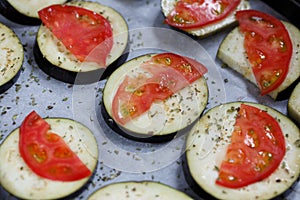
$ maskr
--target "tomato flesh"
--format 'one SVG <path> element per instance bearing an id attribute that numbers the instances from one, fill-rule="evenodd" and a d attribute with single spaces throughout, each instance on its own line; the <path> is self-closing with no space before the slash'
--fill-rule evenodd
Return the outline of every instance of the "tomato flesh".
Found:
<path id="1" fill-rule="evenodd" d="M 111 50 L 113 45 L 112 30 L 111 26 L 108 20 L 101 15 L 92 11 L 79 7 L 75 6 L 65 5 L 52 5 L 43 9 L 38 12 L 39 16 L 42 21 L 73 55 L 81 62 L 85 61 L 90 62 L 95 62 L 104 68 L 106 65 L 106 60 Z"/>
<path id="2" fill-rule="evenodd" d="M 170 25 L 178 28 L 185 29 L 199 28 L 203 26 L 217 22 L 223 19 L 227 16 L 234 11 L 239 4 L 241 0 L 230 0 L 232 1 L 226 0 L 180 0 L 177 1 L 174 9 L 170 12 L 166 18 L 165 22 Z"/>
<path id="3" fill-rule="evenodd" d="M 256 79 L 257 84 L 261 91 L 262 95 L 268 94 L 278 88 L 286 78 L 288 71 L 293 49 L 291 40 L 288 32 L 282 22 L 274 17 L 264 13 L 254 10 L 247 10 L 243 11 L 237 11 L 236 17 L 239 22 L 241 32 L 245 33 L 245 37 L 244 44 L 249 61 L 252 67 L 252 70 Z"/>
<path id="4" fill-rule="evenodd" d="M 154 56 L 148 61 L 144 63 L 140 66 L 144 71 L 148 72 L 153 76 L 149 77 L 143 74 L 139 74 L 139 76 L 134 78 L 127 76 L 121 84 L 118 89 L 112 103 L 112 116 L 117 122 L 123 125 L 149 110 L 153 102 L 164 100 L 196 80 L 203 76 L 203 74 L 207 72 L 207 69 L 201 64 L 189 58 L 184 57 L 171 53 L 163 53 Z"/>
<path id="5" fill-rule="evenodd" d="M 90 176 L 91 172 L 79 158 L 70 148 L 59 135 L 51 132 L 50 125 L 43 119 L 33 110 L 24 120 L 20 128 L 19 141 L 19 151 L 21 156 L 30 169 L 36 174 L 41 177 L 57 181 L 75 181 Z"/>
<path id="6" fill-rule="evenodd" d="M 220 166 L 218 179 L 216 180 L 216 184 L 230 188 L 240 188 L 264 179 L 273 173 L 277 169 L 285 154 L 285 140 L 278 122 L 266 112 L 259 109 L 253 106 L 241 104 L 231 138 L 231 142 L 228 147 L 225 157 Z"/>

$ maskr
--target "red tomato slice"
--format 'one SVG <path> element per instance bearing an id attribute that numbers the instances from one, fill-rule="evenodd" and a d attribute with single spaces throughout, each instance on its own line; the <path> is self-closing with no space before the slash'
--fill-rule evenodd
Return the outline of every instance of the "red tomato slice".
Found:
<path id="1" fill-rule="evenodd" d="M 196 80 L 203 76 L 203 74 L 207 72 L 207 69 L 201 64 L 194 60 L 171 53 L 164 53 L 153 56 L 148 62 L 143 63 L 140 67 L 151 74 L 152 74 L 152 78 L 147 78 L 144 74 L 136 78 L 132 78 L 127 75 L 118 89 L 112 103 L 112 114 L 114 119 L 119 123 L 124 125 L 132 119 L 137 117 L 149 110 L 153 102 L 164 100 Z"/>
<path id="2" fill-rule="evenodd" d="M 246 10 L 244 11 L 237 11 L 236 17 L 239 22 L 241 32 L 245 33 L 245 37 L 244 44 L 249 61 L 251 63 L 253 72 L 262 95 L 268 94 L 280 86 L 285 79 L 288 72 L 293 49 L 291 40 L 288 32 L 282 22 L 274 17 L 264 13 L 254 10 Z"/>
<path id="3" fill-rule="evenodd" d="M 223 19 L 233 12 L 239 4 L 241 0 L 180 0 L 176 3 L 175 7 L 169 14 L 166 18 L 166 23 L 170 25 L 178 28 L 185 29 L 199 28 L 203 26 L 217 22 Z"/>
<path id="4" fill-rule="evenodd" d="M 51 180 L 62 181 L 74 181 L 90 176 L 91 172 L 79 158 L 68 146 L 60 136 L 56 134 L 51 132 L 50 125 L 43 119 L 34 111 L 25 118 L 20 128 L 19 143 L 19 149 L 21 157 L 23 158 L 25 162 L 34 173 L 40 176 Z"/>
<path id="5" fill-rule="evenodd" d="M 105 67 L 106 65 L 106 60 L 111 50 L 113 45 L 112 30 L 111 26 L 108 20 L 101 15 L 92 11 L 79 7 L 75 6 L 63 5 L 52 5 L 43 9 L 38 12 L 39 16 L 42 21 L 51 31 L 64 45 L 79 61 L 84 62 L 82 61 L 97 62 L 100 66 Z"/>
<path id="6" fill-rule="evenodd" d="M 271 116 L 268 113 L 250 105 L 241 104 L 241 106 L 236 121 L 234 130 L 231 137 L 231 142 L 228 147 L 225 158 L 221 164 L 218 179 L 216 180 L 216 184 L 230 188 L 240 188 L 264 179 L 273 173 L 277 169 L 285 154 L 285 140 L 278 122 Z"/>

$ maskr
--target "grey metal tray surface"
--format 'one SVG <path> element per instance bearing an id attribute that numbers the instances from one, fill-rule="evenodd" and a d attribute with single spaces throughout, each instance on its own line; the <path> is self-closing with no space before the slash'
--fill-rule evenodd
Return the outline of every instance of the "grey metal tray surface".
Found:
<path id="1" fill-rule="evenodd" d="M 99 146 L 99 160 L 95 174 L 87 184 L 80 190 L 65 199 L 85 199 L 92 193 L 107 184 L 124 181 L 140 181 L 144 180 L 157 181 L 178 189 L 186 193 L 195 199 L 202 199 L 190 187 L 186 181 L 183 169 L 184 139 L 184 134 L 169 142 L 158 144 L 138 142 L 127 139 L 117 134 L 108 127 L 104 121 L 100 112 L 102 93 L 106 80 L 86 85 L 77 85 L 67 84 L 50 77 L 39 69 L 34 59 L 33 48 L 38 26 L 28 26 L 13 23 L 0 15 L 0 22 L 12 28 L 20 38 L 25 50 L 25 58 L 20 76 L 16 83 L 7 91 L 0 95 L 0 145 L 11 131 L 19 127 L 25 116 L 35 109 L 43 117 L 59 117 L 70 118 L 81 122 L 90 128 L 94 133 Z M 258 89 L 235 72 L 227 68 L 222 67 L 222 63 L 215 57 L 220 43 L 232 28 L 232 26 L 205 38 L 197 38 L 175 30 L 164 23 L 164 17 L 161 11 L 160 0 L 95 0 L 95 1 L 113 8 L 122 14 L 128 24 L 129 32 L 129 44 L 128 59 L 147 53 L 155 53 L 170 51 L 195 58 L 208 67 L 207 82 L 209 86 L 209 103 L 206 110 L 222 103 L 234 101 L 246 101 L 262 103 L 276 109 L 284 114 L 287 114 L 287 100 L 275 101 L 267 96 L 260 96 Z M 284 20 L 289 20 L 260 0 L 253 0 L 249 2 L 253 9 L 261 10 Z M 297 183 L 285 194 L 277 199 L 300 199 L 300 184 Z M 9 194 L 0 186 L 0 200 L 17 199 Z"/>

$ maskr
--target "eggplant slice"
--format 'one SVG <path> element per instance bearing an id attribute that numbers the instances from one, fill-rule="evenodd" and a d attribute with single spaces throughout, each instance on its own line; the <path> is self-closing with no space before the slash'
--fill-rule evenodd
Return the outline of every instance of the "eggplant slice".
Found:
<path id="1" fill-rule="evenodd" d="M 126 75 L 135 76 L 141 73 L 147 73 L 139 67 L 142 63 L 147 61 L 157 54 L 146 54 L 133 59 L 125 63 L 112 73 L 107 81 L 103 91 L 103 97 L 102 114 L 108 125 L 116 132 L 131 139 L 144 142 L 164 142 L 170 140 L 176 136 L 176 134 L 187 131 L 190 126 L 202 113 L 208 102 L 208 87 L 204 76 L 194 82 L 173 95 L 167 99 L 163 101 L 154 102 L 149 110 L 138 117 L 123 125 L 120 124 L 115 121 L 112 114 L 112 101 L 120 85 L 123 81 Z"/>
<path id="2" fill-rule="evenodd" d="M 300 126 L 300 83 L 299 81 L 297 85 L 294 89 L 288 101 L 288 113 L 291 118 Z"/>
<path id="3" fill-rule="evenodd" d="M 38 11 L 43 8 L 53 4 L 60 4 L 65 3 L 69 0 L 45 0 L 39 1 L 17 0 L 1 0 L 0 3 L 0 13 L 8 19 L 16 23 L 27 25 L 40 25 L 41 21 L 38 16 Z"/>
<path id="4" fill-rule="evenodd" d="M 114 43 L 111 51 L 107 59 L 107 68 L 100 68 L 97 63 L 91 62 L 81 62 L 76 59 L 51 32 L 46 26 L 42 25 L 40 27 L 37 34 L 36 43 L 34 47 L 34 56 L 38 65 L 45 73 L 58 80 L 69 83 L 81 84 L 92 83 L 106 78 L 111 74 L 114 69 L 126 60 L 128 54 L 126 52 L 128 41 L 128 27 L 124 18 L 115 10 L 111 8 L 95 2 L 71 2 L 66 4 L 69 5 L 79 6 L 96 12 L 102 15 L 110 21 L 113 31 L 113 39 Z"/>
<path id="5" fill-rule="evenodd" d="M 241 0 L 240 4 L 237 7 L 235 11 L 225 18 L 217 22 L 198 28 L 189 29 L 185 29 L 181 30 L 184 31 L 194 36 L 199 37 L 206 37 L 236 23 L 235 15 L 236 11 L 250 9 L 250 5 L 249 0 Z M 177 0 L 161 0 L 161 10 L 165 17 L 167 17 L 172 10 L 174 9 L 175 5 L 177 2 Z"/>
<path id="6" fill-rule="evenodd" d="M 287 191 L 296 181 L 300 173 L 300 150 L 299 146 L 300 142 L 300 134 L 299 129 L 289 118 L 275 110 L 267 106 L 255 103 L 244 103 L 258 108 L 265 111 L 277 120 L 283 132 L 286 145 L 286 153 L 278 168 L 268 178 L 238 189 L 232 189 L 220 186 L 215 183 L 218 176 L 218 167 L 225 156 L 226 148 L 230 141 L 228 138 L 231 136 L 238 111 L 242 102 L 230 102 L 232 103 L 223 104 L 215 107 L 206 112 L 192 129 L 187 138 L 186 145 L 186 156 L 189 175 L 187 179 L 193 180 L 196 185 L 191 188 L 201 187 L 201 190 L 196 191 L 201 197 L 203 189 L 208 194 L 217 199 L 228 199 L 232 200 L 237 199 L 271 199 Z"/>
<path id="7" fill-rule="evenodd" d="M 9 134 L 0 147 L 0 181 L 2 186 L 11 194 L 22 199 L 57 199 L 68 196 L 81 188 L 86 184 L 90 177 L 89 177 L 75 181 L 66 182 L 60 181 L 54 181 L 42 178 L 35 174 L 26 164 L 20 155 L 18 150 L 19 134 L 19 127 Z M 92 172 L 95 170 L 98 160 L 98 147 L 97 142 L 92 132 L 82 124 L 70 119 L 62 118 L 48 118 L 44 119 L 51 125 L 51 130 L 62 137 L 73 151 L 77 153 L 78 156 Z"/>
<path id="8" fill-rule="evenodd" d="M 150 181 L 146 181 L 138 182 L 130 181 L 128 182 L 122 182 L 110 184 L 103 187 L 98 190 L 91 195 L 87 200 L 99 200 L 104 199 L 108 200 L 119 199 L 141 200 L 160 199 L 184 200 L 192 200 L 192 198 L 187 195 L 181 191 L 180 191 L 162 183 Z"/>
<path id="9" fill-rule="evenodd" d="M 24 58 L 24 50 L 22 45 L 21 42 L 16 34 L 11 29 L 4 25 L 0 23 L 0 78 L 0 94 L 3 93 L 11 87 L 17 80 L 20 74 Z"/>
<path id="10" fill-rule="evenodd" d="M 250 64 L 245 53 L 244 42 L 244 35 L 239 31 L 239 27 L 236 27 L 226 36 L 219 47 L 218 51 L 217 56 L 223 63 L 240 74 L 246 79 L 253 84 L 257 86 L 257 84 Z M 268 94 L 270 96 L 275 100 L 280 100 L 287 99 L 291 93 L 292 90 L 299 81 L 300 73 L 300 37 L 300 33 L 299 29 L 295 26 L 288 22 L 283 22 L 283 23 L 288 31 L 292 42 L 293 48 L 292 57 L 290 62 L 289 71 L 285 79 L 281 85 L 276 89 Z"/>

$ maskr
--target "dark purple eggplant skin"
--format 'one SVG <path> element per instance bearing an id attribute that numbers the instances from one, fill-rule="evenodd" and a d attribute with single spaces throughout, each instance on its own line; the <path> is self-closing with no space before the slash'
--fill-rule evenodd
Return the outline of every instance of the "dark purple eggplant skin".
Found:
<path id="1" fill-rule="evenodd" d="M 150 143 L 154 144 L 163 143 L 169 142 L 175 138 L 180 136 L 180 135 L 185 133 L 187 131 L 175 132 L 164 135 L 146 135 L 132 132 L 128 130 L 117 124 L 114 120 L 108 113 L 103 103 L 101 103 L 99 108 L 100 112 L 96 114 L 98 114 L 98 118 L 103 118 L 103 119 L 111 130 L 112 130 L 117 134 L 123 137 L 133 141 L 145 143 Z M 191 125 L 187 127 L 184 129 L 188 130 L 193 126 Z"/>
<path id="2" fill-rule="evenodd" d="M 41 20 L 38 18 L 30 17 L 25 15 L 21 13 L 13 7 L 10 3 L 5 0 L 1 0 L 0 3 L 0 14 L 2 15 L 9 20 L 16 23 L 24 25 L 37 25 L 41 24 Z"/>
<path id="3" fill-rule="evenodd" d="M 127 60 L 128 54 L 129 53 L 125 53 L 122 55 L 116 60 L 104 69 L 105 68 L 99 68 L 101 69 L 85 72 L 77 72 L 69 71 L 65 69 L 59 67 L 53 64 L 47 60 L 40 50 L 39 45 L 38 47 L 38 43 L 36 40 L 33 50 L 34 57 L 37 64 L 42 71 L 51 77 L 63 82 L 67 83 L 80 85 L 81 84 L 88 84 L 100 81 L 105 79 L 110 76 L 111 73 L 122 64 Z"/>
<path id="4" fill-rule="evenodd" d="M 5 92 L 13 86 L 17 81 L 20 75 L 21 71 L 21 69 L 20 69 L 13 78 L 4 84 L 0 86 L 0 94 L 1 94 Z"/>
<path id="5" fill-rule="evenodd" d="M 45 73 L 51 77 L 63 82 L 73 84 L 75 83 L 80 84 L 86 84 L 99 81 L 102 73 L 103 73 L 104 69 L 99 69 L 100 71 L 94 72 L 96 71 L 88 72 L 81 72 L 80 75 L 76 72 L 66 70 L 55 65 L 48 61 L 45 57 L 41 52 L 38 45 L 38 43 L 36 40 L 33 51 L 35 60 L 40 69 Z M 79 77 L 76 79 L 77 75 Z"/>
<path id="6" fill-rule="evenodd" d="M 34 26 L 39 25 L 42 23 L 40 19 L 38 18 L 28 16 L 22 13 L 21 13 L 6 0 L 0 0 L 0 14 L 6 18 L 7 19 L 15 23 L 23 25 L 27 25 Z M 71 0 L 66 0 L 66 2 L 69 2 Z"/>

